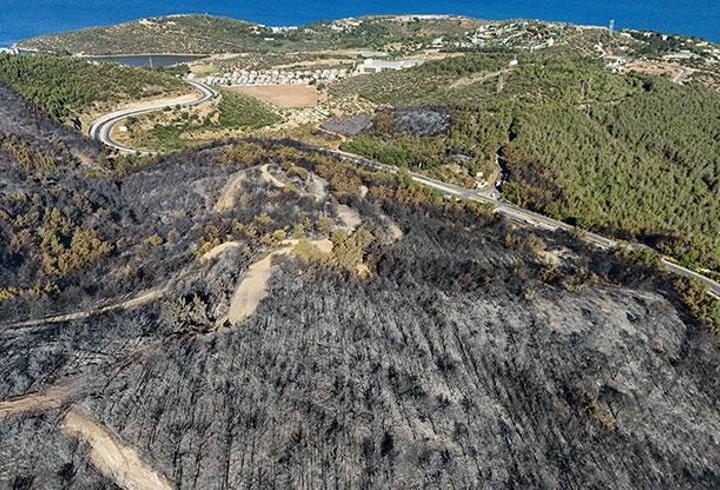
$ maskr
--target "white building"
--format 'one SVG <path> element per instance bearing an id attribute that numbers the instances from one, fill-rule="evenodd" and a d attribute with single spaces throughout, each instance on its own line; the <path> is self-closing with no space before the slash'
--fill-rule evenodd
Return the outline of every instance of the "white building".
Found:
<path id="1" fill-rule="evenodd" d="M 387 60 L 377 60 L 369 59 L 360 64 L 356 69 L 356 74 L 364 74 L 377 73 L 391 71 L 396 71 L 414 67 L 424 64 L 425 60 L 397 60 L 393 61 Z"/>

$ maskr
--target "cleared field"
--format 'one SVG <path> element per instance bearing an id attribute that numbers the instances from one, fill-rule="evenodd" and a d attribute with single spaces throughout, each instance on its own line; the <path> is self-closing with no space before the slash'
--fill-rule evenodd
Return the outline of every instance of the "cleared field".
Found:
<path id="1" fill-rule="evenodd" d="M 265 86 L 237 86 L 229 87 L 229 90 L 236 91 L 271 103 L 281 108 L 293 108 L 314 107 L 319 103 L 321 96 L 320 92 L 314 86 L 308 85 L 269 85 Z"/>

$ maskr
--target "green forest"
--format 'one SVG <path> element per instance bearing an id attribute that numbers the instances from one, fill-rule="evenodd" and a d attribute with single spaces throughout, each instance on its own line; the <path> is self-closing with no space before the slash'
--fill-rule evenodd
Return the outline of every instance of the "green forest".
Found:
<path id="1" fill-rule="evenodd" d="M 476 54 L 427 64 L 416 69 L 348 80 L 333 90 L 336 97 L 355 92 L 377 104 L 400 106 L 442 105 L 454 113 L 450 132 L 434 138 L 413 138 L 395 131 L 365 131 L 344 147 L 392 164 L 426 170 L 444 164 L 443 157 L 460 149 L 474 158 L 466 161 L 469 173 L 488 168 L 497 151 L 504 157 L 509 177 L 502 190 L 508 200 L 591 230 L 626 239 L 640 240 L 694 268 L 720 269 L 720 96 L 698 84 L 676 85 L 664 79 L 633 74 L 619 75 L 607 71 L 600 62 L 551 52 L 517 55 L 517 65 L 511 66 L 509 54 Z"/>
<path id="2" fill-rule="evenodd" d="M 133 100 L 165 94 L 174 89 L 180 89 L 184 86 L 180 80 L 165 74 L 148 70 L 125 67 L 109 63 L 98 63 L 77 59 L 56 57 L 44 55 L 20 55 L 0 54 L 0 83 L 4 83 L 31 101 L 54 119 L 61 120 L 77 116 L 90 108 L 94 103 Z"/>

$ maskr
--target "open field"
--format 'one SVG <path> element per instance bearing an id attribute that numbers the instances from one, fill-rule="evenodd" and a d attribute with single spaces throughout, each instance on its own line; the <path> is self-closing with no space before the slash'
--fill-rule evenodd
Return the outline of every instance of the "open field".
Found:
<path id="1" fill-rule="evenodd" d="M 263 100 L 281 108 L 303 108 L 316 106 L 322 100 L 322 95 L 315 86 L 307 85 L 267 85 L 265 86 L 236 86 L 230 87 L 226 90 L 242 93 Z"/>

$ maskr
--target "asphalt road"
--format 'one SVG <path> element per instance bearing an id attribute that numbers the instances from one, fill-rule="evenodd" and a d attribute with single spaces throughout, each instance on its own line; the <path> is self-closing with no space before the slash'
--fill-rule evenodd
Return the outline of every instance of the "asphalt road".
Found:
<path id="1" fill-rule="evenodd" d="M 502 200 L 493 183 L 477 189 L 469 189 L 446 183 L 415 173 L 409 173 L 412 180 L 437 190 L 449 197 L 480 202 L 493 206 L 494 211 L 516 222 L 548 230 L 576 230 L 573 226 L 528 210 Z M 152 112 L 177 104 L 159 102 L 137 109 L 118 111 L 101 117 L 91 125 L 90 136 L 123 153 L 138 153 L 135 149 L 114 142 L 111 137 L 111 130 L 120 121 L 130 116 Z M 335 156 L 355 164 L 382 170 L 397 174 L 397 168 L 347 152 L 320 147 L 295 140 L 287 140 L 297 146 L 316 152 Z M 697 280 L 706 286 L 709 294 L 720 300 L 720 283 L 710 278 L 679 265 L 663 257 L 662 262 L 668 272 Z M 620 244 L 616 241 L 590 232 L 582 231 L 581 235 L 585 241 L 605 250 L 613 249 Z M 179 104 L 183 106 L 192 106 L 204 103 L 217 97 L 217 93 L 204 84 L 193 81 L 187 81 L 202 93 L 201 97 L 193 101 Z M 637 249 L 647 247 L 641 244 L 623 243 L 624 246 Z"/>
<path id="2" fill-rule="evenodd" d="M 135 149 L 118 143 L 112 140 L 111 133 L 114 126 L 124 119 L 129 117 L 153 112 L 161 110 L 167 107 L 173 107 L 177 105 L 187 107 L 199 105 L 209 101 L 217 97 L 217 93 L 206 85 L 199 82 L 189 80 L 186 82 L 201 92 L 201 96 L 195 100 L 178 103 L 173 101 L 159 101 L 147 103 L 148 105 L 138 108 L 122 110 L 107 114 L 99 118 L 92 123 L 89 133 L 91 137 L 99 141 L 121 153 L 129 154 L 142 152 Z"/>
<path id="3" fill-rule="evenodd" d="M 560 221 L 531 211 L 501 200 L 493 185 L 473 190 L 438 181 L 413 172 L 409 173 L 413 181 L 420 183 L 437 190 L 448 196 L 485 203 L 493 206 L 494 211 L 505 216 L 511 220 L 543 229 L 573 231 L 576 227 Z M 708 293 L 720 300 L 720 283 L 703 275 L 677 264 L 666 258 L 662 258 L 661 261 L 666 270 L 672 273 L 697 280 L 708 288 Z M 319 152 L 336 156 L 353 163 L 394 173 L 398 172 L 397 168 L 342 151 L 332 150 L 297 142 L 300 146 Z M 604 250 L 609 250 L 619 246 L 619 242 L 591 232 L 582 231 L 581 235 L 584 240 Z M 649 248 L 644 245 L 624 242 L 624 246 L 634 249 Z"/>

